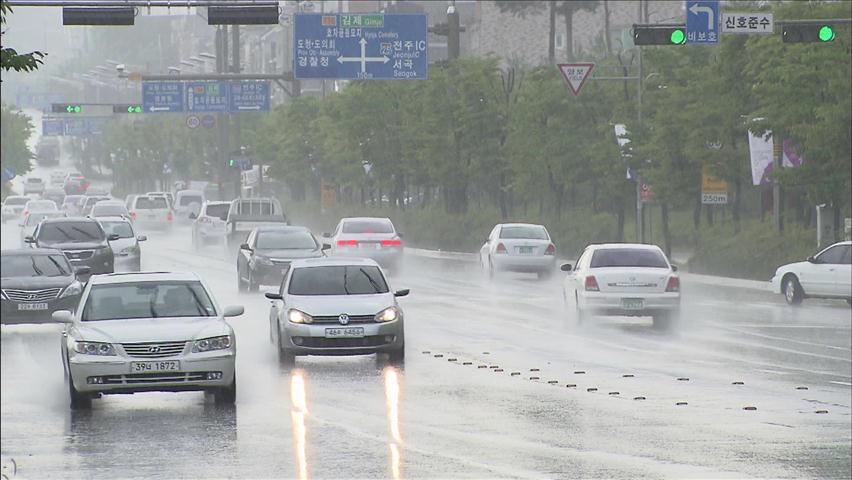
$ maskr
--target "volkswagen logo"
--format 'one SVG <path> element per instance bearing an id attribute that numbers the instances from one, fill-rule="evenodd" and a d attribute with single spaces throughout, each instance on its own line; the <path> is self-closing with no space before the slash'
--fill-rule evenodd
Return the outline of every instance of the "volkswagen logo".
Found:
<path id="1" fill-rule="evenodd" d="M 148 348 L 148 352 L 151 353 L 159 353 L 160 351 L 160 347 L 158 346 L 152 346 Z"/>
<path id="2" fill-rule="evenodd" d="M 348 315 L 346 314 L 340 314 L 338 318 L 340 324 L 342 325 L 346 325 L 349 323 L 350 319 Z"/>

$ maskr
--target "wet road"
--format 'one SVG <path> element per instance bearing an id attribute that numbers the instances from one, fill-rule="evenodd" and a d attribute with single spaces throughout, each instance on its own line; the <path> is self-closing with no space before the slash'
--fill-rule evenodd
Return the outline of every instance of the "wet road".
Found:
<path id="1" fill-rule="evenodd" d="M 268 302 L 261 294 L 236 292 L 234 261 L 216 247 L 193 252 L 187 230 L 166 236 L 151 232 L 143 248 L 143 269 L 193 270 L 207 280 L 221 304 L 244 304 L 247 313 L 231 321 L 238 339 L 238 398 L 235 408 L 219 407 L 200 393 L 153 393 L 108 397 L 95 401 L 92 412 L 71 413 L 64 388 L 59 350 L 59 325 L 2 326 L 1 418 L 3 460 L 15 459 L 19 478 L 387 478 L 719 478 L 776 477 L 849 478 L 852 461 L 850 308 L 843 302 L 811 301 L 794 310 L 768 294 L 684 283 L 684 319 L 674 332 L 652 330 L 649 319 L 610 318 L 579 326 L 562 306 L 558 279 L 543 283 L 519 274 L 488 282 L 468 264 L 409 256 L 400 275 L 391 278 L 393 288 L 411 288 L 413 294 L 400 300 L 406 312 L 407 361 L 403 370 L 387 366 L 373 357 L 300 358 L 293 372 L 280 369 L 268 337 Z M 17 246 L 18 229 L 9 223 L 2 228 L 3 249 Z"/>

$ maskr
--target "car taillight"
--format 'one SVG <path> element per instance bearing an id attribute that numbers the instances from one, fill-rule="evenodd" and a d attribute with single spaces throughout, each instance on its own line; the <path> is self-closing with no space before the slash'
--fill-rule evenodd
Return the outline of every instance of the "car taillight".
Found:
<path id="1" fill-rule="evenodd" d="M 556 248 L 554 244 L 550 244 L 545 251 L 544 255 L 555 255 L 556 251 Z"/>
<path id="2" fill-rule="evenodd" d="M 337 243 L 338 246 L 357 246 L 358 243 L 357 240 L 338 240 Z"/>
<path id="3" fill-rule="evenodd" d="M 595 277 L 590 275 L 585 278 L 585 290 L 588 291 L 599 291 L 599 287 Z"/>
<path id="4" fill-rule="evenodd" d="M 168 212 L 166 218 L 166 220 L 170 222 L 173 221 L 173 217 L 172 212 Z"/>
<path id="5" fill-rule="evenodd" d="M 26 218 L 29 214 L 29 212 L 25 210 L 24 212 L 23 210 L 22 216 Z"/>
<path id="6" fill-rule="evenodd" d="M 381 243 L 382 246 L 387 247 L 395 246 L 398 247 L 402 246 L 402 243 L 400 239 L 391 239 L 387 240 L 382 240 Z"/>
<path id="7" fill-rule="evenodd" d="M 673 276 L 669 278 L 666 288 L 665 292 L 679 292 L 679 277 Z"/>
<path id="8" fill-rule="evenodd" d="M 504 244 L 499 242 L 496 248 L 496 253 L 500 254 L 502 253 L 503 254 L 507 253 L 507 250 Z"/>
<path id="9" fill-rule="evenodd" d="M 129 212 L 130 217 L 134 222 L 137 218 L 137 212 L 133 211 L 131 211 L 132 212 Z"/>

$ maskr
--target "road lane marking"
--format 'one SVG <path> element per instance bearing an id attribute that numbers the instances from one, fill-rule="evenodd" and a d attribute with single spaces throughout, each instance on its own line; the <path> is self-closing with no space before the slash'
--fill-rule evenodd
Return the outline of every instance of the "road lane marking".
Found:
<path id="1" fill-rule="evenodd" d="M 848 386 L 852 387 L 852 383 L 848 382 L 834 381 L 829 381 L 829 383 L 841 385 Z"/>

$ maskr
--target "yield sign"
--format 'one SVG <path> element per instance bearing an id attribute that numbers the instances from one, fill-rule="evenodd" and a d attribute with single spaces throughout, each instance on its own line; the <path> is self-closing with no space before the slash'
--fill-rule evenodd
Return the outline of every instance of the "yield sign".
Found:
<path id="1" fill-rule="evenodd" d="M 557 64 L 559 70 L 569 87 L 574 96 L 578 95 L 586 80 L 594 67 L 595 63 L 573 63 L 571 64 Z"/>

